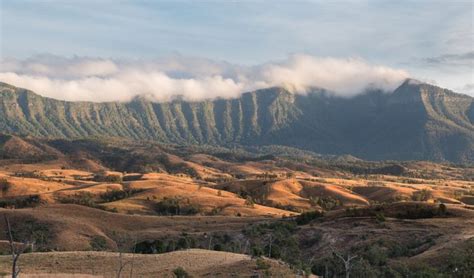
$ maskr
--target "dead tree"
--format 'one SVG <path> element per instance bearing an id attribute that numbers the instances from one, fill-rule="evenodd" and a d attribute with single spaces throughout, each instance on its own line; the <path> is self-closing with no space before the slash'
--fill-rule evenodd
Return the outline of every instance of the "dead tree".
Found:
<path id="1" fill-rule="evenodd" d="M 134 259 L 136 252 L 137 241 L 137 237 L 135 235 L 134 240 L 134 244 L 132 257 L 131 261 L 130 272 L 130 276 L 131 278 L 133 277 L 134 265 Z"/>
<path id="2" fill-rule="evenodd" d="M 249 246 L 250 242 L 248 238 L 245 243 L 244 248 L 242 253 L 245 254 L 247 254 L 247 250 Z"/>
<path id="3" fill-rule="evenodd" d="M 268 258 L 271 258 L 272 250 L 273 239 L 274 240 L 272 233 L 271 235 L 270 233 L 269 238 L 269 242 L 268 246 L 269 246 L 268 254 Z"/>
<path id="4" fill-rule="evenodd" d="M 117 271 L 117 278 L 121 278 L 122 272 L 126 266 L 130 264 L 131 265 L 131 269 L 133 269 L 133 255 L 132 258 L 130 261 L 125 261 L 123 257 L 123 252 L 121 251 L 119 251 L 119 259 L 118 257 L 119 265 Z M 133 270 L 130 271 L 133 272 Z"/>
<path id="5" fill-rule="evenodd" d="M 212 244 L 212 242 L 213 236 L 211 232 L 209 238 L 208 250 L 211 250 Z"/>
<path id="6" fill-rule="evenodd" d="M 28 243 L 23 243 L 19 246 L 14 242 L 10 222 L 8 218 L 5 213 L 4 218 L 7 229 L 7 233 L 12 259 L 12 278 L 17 278 L 21 270 L 18 265 L 19 259 L 21 255 L 25 252 L 28 246 Z"/>
<path id="7" fill-rule="evenodd" d="M 345 270 L 345 277 L 348 278 L 350 277 L 350 272 L 352 267 L 351 262 L 359 256 L 356 255 L 350 256 L 352 255 L 348 254 L 347 253 L 347 258 L 343 258 L 345 257 L 341 254 L 337 252 L 331 247 L 333 254 L 343 262 Z"/>
<path id="8" fill-rule="evenodd" d="M 127 265 L 130 265 L 130 277 L 132 277 L 133 271 L 134 258 L 136 245 L 136 240 L 135 238 L 134 245 L 134 252 L 129 260 L 125 260 L 124 255 L 124 254 L 127 250 L 127 244 L 129 241 L 129 237 L 126 235 L 117 235 L 117 239 L 116 243 L 119 255 L 118 258 L 117 278 L 121 278 L 122 274 L 122 273 Z"/>

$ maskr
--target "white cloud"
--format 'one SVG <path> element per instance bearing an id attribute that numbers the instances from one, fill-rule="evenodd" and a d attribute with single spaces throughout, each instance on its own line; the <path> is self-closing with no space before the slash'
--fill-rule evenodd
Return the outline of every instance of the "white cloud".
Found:
<path id="1" fill-rule="evenodd" d="M 340 96 L 352 96 L 370 88 L 382 89 L 389 92 L 396 88 L 409 75 L 405 71 L 377 65 L 372 65 L 360 59 L 347 59 L 323 58 L 306 55 L 293 55 L 284 61 L 268 63 L 251 67 L 242 66 L 211 60 L 178 56 L 146 61 L 140 60 L 130 61 L 81 57 L 65 58 L 56 56 L 44 55 L 22 60 L 5 60 L 0 63 L 0 81 L 32 90 L 41 95 L 64 100 L 79 101 L 127 101 L 136 96 L 144 96 L 155 101 L 167 101 L 179 96 L 189 100 L 213 99 L 218 97 L 227 98 L 237 97 L 244 92 L 274 86 L 283 86 L 295 93 L 305 93 L 310 89 L 315 87 L 327 89 Z"/>
<path id="2" fill-rule="evenodd" d="M 295 92 L 304 92 L 308 89 L 314 87 L 324 88 L 343 96 L 352 96 L 360 93 L 369 88 L 381 89 L 387 91 L 391 91 L 397 87 L 402 81 L 408 77 L 408 73 L 402 70 L 398 70 L 382 66 L 371 65 L 360 59 L 346 59 L 324 58 L 318 58 L 306 55 L 295 55 L 285 62 L 278 64 L 271 64 L 263 67 L 262 74 L 266 83 L 274 85 L 283 85 Z"/>

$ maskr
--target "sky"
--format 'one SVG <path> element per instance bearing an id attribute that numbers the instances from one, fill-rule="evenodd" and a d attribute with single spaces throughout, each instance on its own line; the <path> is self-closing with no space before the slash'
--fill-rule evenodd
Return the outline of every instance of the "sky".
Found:
<path id="1" fill-rule="evenodd" d="M 391 90 L 407 76 L 428 82 L 459 92 L 474 95 L 474 5 L 472 1 L 387 1 L 277 1 L 106 1 L 75 0 L 51 1 L 0 0 L 0 80 L 36 90 L 41 94 L 71 100 L 126 100 L 135 94 L 149 95 L 158 100 L 165 100 L 179 94 L 191 99 L 220 96 L 233 97 L 244 91 L 268 86 L 285 85 L 297 92 L 304 92 L 311 86 L 324 87 L 345 96 L 351 96 L 370 86 Z"/>

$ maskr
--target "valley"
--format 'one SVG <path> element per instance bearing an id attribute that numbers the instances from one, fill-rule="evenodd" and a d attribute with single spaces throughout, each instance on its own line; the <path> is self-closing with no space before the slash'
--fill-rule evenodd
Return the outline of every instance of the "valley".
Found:
<path id="1" fill-rule="evenodd" d="M 293 278 L 474 278 L 474 1 L 306 0 L 158 1 L 0 0 L 0 278 Z"/>
<path id="2" fill-rule="evenodd" d="M 307 273 L 339 275 L 344 273 L 341 263 L 333 254 L 355 254 L 359 257 L 352 273 L 369 273 L 369 278 L 390 273 L 409 273 L 471 271 L 467 263 L 472 257 L 474 229 L 474 167 L 418 161 L 406 162 L 369 162 L 346 156 L 327 156 L 275 146 L 269 151 L 265 149 L 227 148 L 211 146 L 190 146 L 121 140 L 51 140 L 2 134 L 0 152 L 1 213 L 8 217 L 18 242 L 34 242 L 33 253 L 22 255 L 23 273 L 47 273 L 53 269 L 43 265 L 56 261 L 58 266 L 53 268 L 59 273 L 114 276 L 118 268 L 119 258 L 136 263 L 134 270 L 128 262 L 123 272 L 136 271 L 147 278 L 146 269 L 138 266 L 154 262 L 170 275 L 178 266 L 195 275 L 231 276 L 239 269 L 253 275 L 286 276 Z M 219 263 L 222 268 L 195 268 L 188 260 L 197 252 L 211 252 L 209 260 L 229 258 L 231 266 Z M 98 269 L 87 263 L 101 256 L 108 266 Z M 8 271 L 8 256 L 1 256 L 4 263 L 0 271 Z M 4 254 L 8 252 L 8 242 L 4 240 L 0 247 Z M 83 261 L 71 265 L 71 254 Z M 170 258 L 181 251 L 179 263 Z M 0 221 L 0 228 L 6 230 L 4 221 Z M 459 260 L 453 253 L 465 255 Z"/>

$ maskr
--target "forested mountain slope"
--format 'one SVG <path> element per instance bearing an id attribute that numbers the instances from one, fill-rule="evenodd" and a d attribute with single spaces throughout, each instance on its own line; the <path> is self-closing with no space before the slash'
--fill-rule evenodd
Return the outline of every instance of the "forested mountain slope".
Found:
<path id="1" fill-rule="evenodd" d="M 64 138 L 71 139 L 97 137 L 116 137 L 183 144 L 250 145 L 283 145 L 305 149 L 324 154 L 349 154 L 366 159 L 394 159 L 398 160 L 417 159 L 462 162 L 474 161 L 474 102 L 472 97 L 456 93 L 431 85 L 408 80 L 392 93 L 372 91 L 350 98 L 339 97 L 323 90 L 315 90 L 305 95 L 293 94 L 282 88 L 270 88 L 247 93 L 236 99 L 221 99 L 192 102 L 177 100 L 167 103 L 156 103 L 138 97 L 127 103 L 118 102 L 102 103 L 61 101 L 40 96 L 27 90 L 0 83 L 0 132 L 47 138 Z"/>

